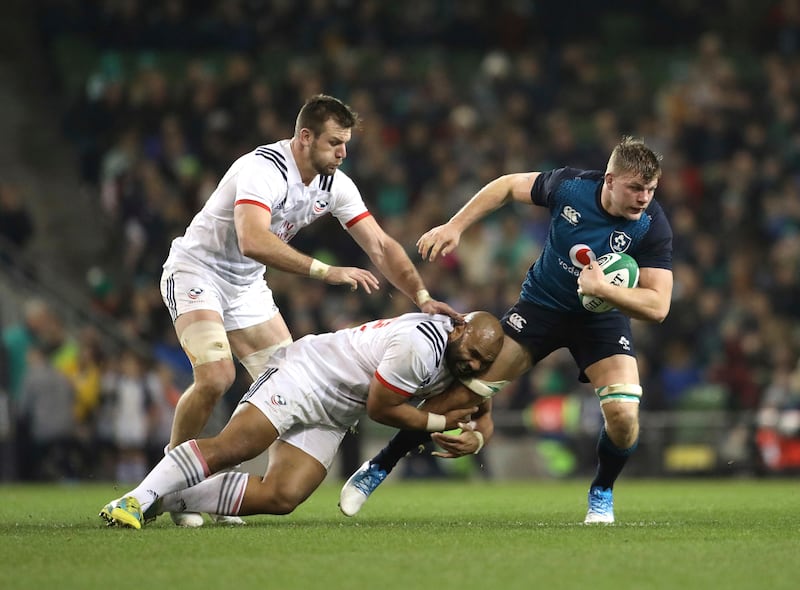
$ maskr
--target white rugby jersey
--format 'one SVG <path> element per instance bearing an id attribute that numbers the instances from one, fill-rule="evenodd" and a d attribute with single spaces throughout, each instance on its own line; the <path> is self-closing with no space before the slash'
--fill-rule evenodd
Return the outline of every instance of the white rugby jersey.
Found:
<path id="1" fill-rule="evenodd" d="M 377 320 L 352 328 L 343 329 L 332 333 L 305 336 L 277 352 L 271 357 L 265 370 L 255 381 L 243 400 L 263 386 L 270 395 L 286 394 L 280 391 L 270 391 L 270 379 L 276 372 L 284 372 L 296 387 L 307 396 L 316 396 L 330 419 L 347 427 L 363 416 L 371 380 L 374 376 L 389 389 L 404 396 L 421 400 L 442 393 L 454 380 L 446 365 L 445 357 L 448 335 L 453 329 L 452 319 L 446 316 L 421 313 L 408 313 L 395 318 Z"/>
<path id="2" fill-rule="evenodd" d="M 241 203 L 255 204 L 269 210 L 272 216 L 270 230 L 283 241 L 288 243 L 300 230 L 325 214 L 332 213 L 346 230 L 369 213 L 355 184 L 344 172 L 338 170 L 332 175 L 317 175 L 308 186 L 304 185 L 290 148 L 290 140 L 286 139 L 269 145 L 261 146 L 236 160 L 227 171 L 203 207 L 192 220 L 184 235 L 173 240 L 165 267 L 190 266 L 203 271 L 211 271 L 231 284 L 246 285 L 263 277 L 266 266 L 240 253 L 234 224 L 234 205 Z"/>

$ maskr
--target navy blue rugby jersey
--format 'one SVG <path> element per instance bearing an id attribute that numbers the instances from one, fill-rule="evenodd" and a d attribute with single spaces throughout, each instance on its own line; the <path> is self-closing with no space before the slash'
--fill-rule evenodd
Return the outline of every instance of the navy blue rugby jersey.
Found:
<path id="1" fill-rule="evenodd" d="M 609 215 L 601 206 L 600 196 L 604 177 L 604 171 L 562 168 L 541 173 L 535 181 L 531 191 L 532 203 L 550 208 L 551 220 L 548 236 L 541 254 L 528 271 L 522 286 L 521 299 L 555 310 L 566 311 L 584 311 L 577 294 L 577 278 L 582 268 L 592 260 L 610 252 L 625 252 L 634 258 L 641 267 L 672 269 L 672 230 L 659 203 L 654 199 L 639 220 L 635 221 Z"/>

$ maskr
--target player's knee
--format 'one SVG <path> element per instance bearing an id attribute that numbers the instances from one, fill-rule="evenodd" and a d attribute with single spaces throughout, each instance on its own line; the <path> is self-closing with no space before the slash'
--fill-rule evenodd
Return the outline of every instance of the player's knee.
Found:
<path id="1" fill-rule="evenodd" d="M 289 486 L 279 484 L 275 485 L 268 483 L 262 483 L 260 492 L 259 503 L 260 503 L 259 512 L 267 514 L 282 515 L 287 515 L 294 511 L 304 499 L 294 490 L 289 489 Z"/>
<path id="2" fill-rule="evenodd" d="M 618 448 L 627 448 L 635 444 L 639 434 L 639 403 L 642 393 L 641 386 L 633 384 L 616 384 L 596 389 L 596 393 L 600 399 L 601 406 L 605 421 L 605 425 L 608 436 Z"/>
<path id="3" fill-rule="evenodd" d="M 224 326 L 220 323 L 214 321 L 204 320 L 192 323 L 183 330 L 180 336 L 180 343 L 195 370 L 207 364 L 226 361 L 220 364 L 232 364 L 233 356 Z"/>
<path id="4" fill-rule="evenodd" d="M 235 367 L 232 362 L 218 362 L 213 365 L 201 365 L 195 368 L 193 391 L 194 395 L 200 398 L 210 404 L 215 405 L 226 391 L 232 386 L 236 376 L 236 372 Z"/>
<path id="5" fill-rule="evenodd" d="M 616 447 L 623 449 L 629 448 L 637 442 L 639 435 L 639 430 L 638 421 L 634 420 L 620 419 L 613 421 L 606 419 L 606 430 L 609 437 Z"/>

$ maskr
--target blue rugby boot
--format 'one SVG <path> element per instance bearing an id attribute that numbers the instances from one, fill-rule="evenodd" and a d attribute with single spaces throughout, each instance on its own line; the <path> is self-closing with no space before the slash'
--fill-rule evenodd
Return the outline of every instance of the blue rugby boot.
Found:
<path id="1" fill-rule="evenodd" d="M 340 493 L 339 507 L 342 513 L 347 516 L 353 516 L 358 513 L 373 491 L 384 481 L 388 474 L 388 472 L 379 468 L 376 464 L 372 464 L 367 460 L 345 483 Z"/>
<path id="2" fill-rule="evenodd" d="M 615 522 L 613 507 L 613 494 L 612 489 L 595 486 L 590 489 L 588 495 L 588 510 L 583 524 L 610 524 Z"/>

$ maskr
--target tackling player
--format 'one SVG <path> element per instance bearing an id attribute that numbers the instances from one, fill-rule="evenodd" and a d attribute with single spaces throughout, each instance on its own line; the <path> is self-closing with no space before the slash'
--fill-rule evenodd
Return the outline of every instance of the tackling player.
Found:
<path id="1" fill-rule="evenodd" d="M 551 218 L 549 233 L 541 255 L 530 268 L 523 283 L 519 299 L 501 319 L 506 336 L 501 354 L 486 374 L 432 401 L 431 411 L 442 411 L 452 396 L 452 403 L 462 405 L 473 396 L 490 397 L 559 347 L 567 347 L 579 367 L 579 380 L 593 384 L 604 418 L 597 447 L 598 470 L 589 490 L 585 523 L 614 523 L 613 485 L 631 454 L 636 450 L 639 436 L 638 410 L 642 391 L 629 318 L 661 323 L 669 312 L 672 290 L 672 230 L 654 195 L 661 173 L 659 157 L 642 142 L 626 137 L 613 149 L 605 172 L 567 168 L 502 176 L 486 185 L 446 223 L 427 232 L 417 242 L 421 256 L 431 261 L 456 249 L 463 230 L 510 201 L 549 207 Z M 426 434 L 400 432 L 381 451 L 352 475 L 341 490 L 340 508 L 348 517 L 355 514 L 401 458 L 427 440 Z M 641 266 L 638 287 L 630 289 L 607 283 L 599 266 L 591 262 L 607 252 L 627 252 Z M 454 457 L 479 450 L 492 433 L 490 428 L 477 437 L 468 431 L 457 437 L 433 436 L 446 452 L 439 456 Z M 578 294 L 601 297 L 617 308 L 604 313 L 593 313 L 583 309 Z"/>
<path id="2" fill-rule="evenodd" d="M 476 406 L 453 409 L 441 414 L 421 410 L 406 402 L 441 394 L 455 378 L 469 379 L 486 370 L 497 357 L 503 345 L 504 333 L 497 318 L 486 312 L 472 312 L 459 324 L 447 316 L 414 313 L 321 335 L 309 335 L 276 352 L 241 401 L 226 427 L 216 437 L 185 441 L 167 454 L 135 489 L 105 506 L 99 515 L 109 523 L 141 529 L 145 521 L 165 510 L 188 510 L 230 515 L 255 514 L 287 514 L 305 500 L 324 481 L 345 432 L 365 414 L 377 422 L 396 427 L 432 432 L 456 427 L 467 418 L 479 423 L 489 417 Z M 216 472 L 258 455 L 270 448 L 267 472 L 263 478 L 238 472 L 225 472 L 210 478 Z"/>
<path id="3" fill-rule="evenodd" d="M 234 355 L 254 379 L 277 350 L 293 340 L 264 278 L 265 266 L 331 283 L 364 288 L 368 294 L 380 287 L 377 278 L 368 270 L 352 267 L 329 266 L 287 245 L 299 230 L 327 214 L 333 215 L 360 246 L 383 275 L 427 313 L 442 313 L 457 318 L 456 312 L 446 304 L 432 299 L 415 267 L 400 244 L 385 233 L 368 210 L 354 182 L 339 168 L 348 153 L 346 147 L 359 118 L 346 104 L 331 96 L 317 95 L 307 100 L 297 116 L 294 137 L 259 147 L 234 161 L 200 212 L 193 218 L 184 235 L 174 240 L 163 269 L 160 289 L 182 348 L 192 363 L 194 382 L 179 399 L 172 427 L 170 449 L 201 434 L 215 406 L 237 376 L 233 360 Z M 173 519 L 182 526 L 201 526 L 204 518 L 198 514 L 175 514 Z"/>

